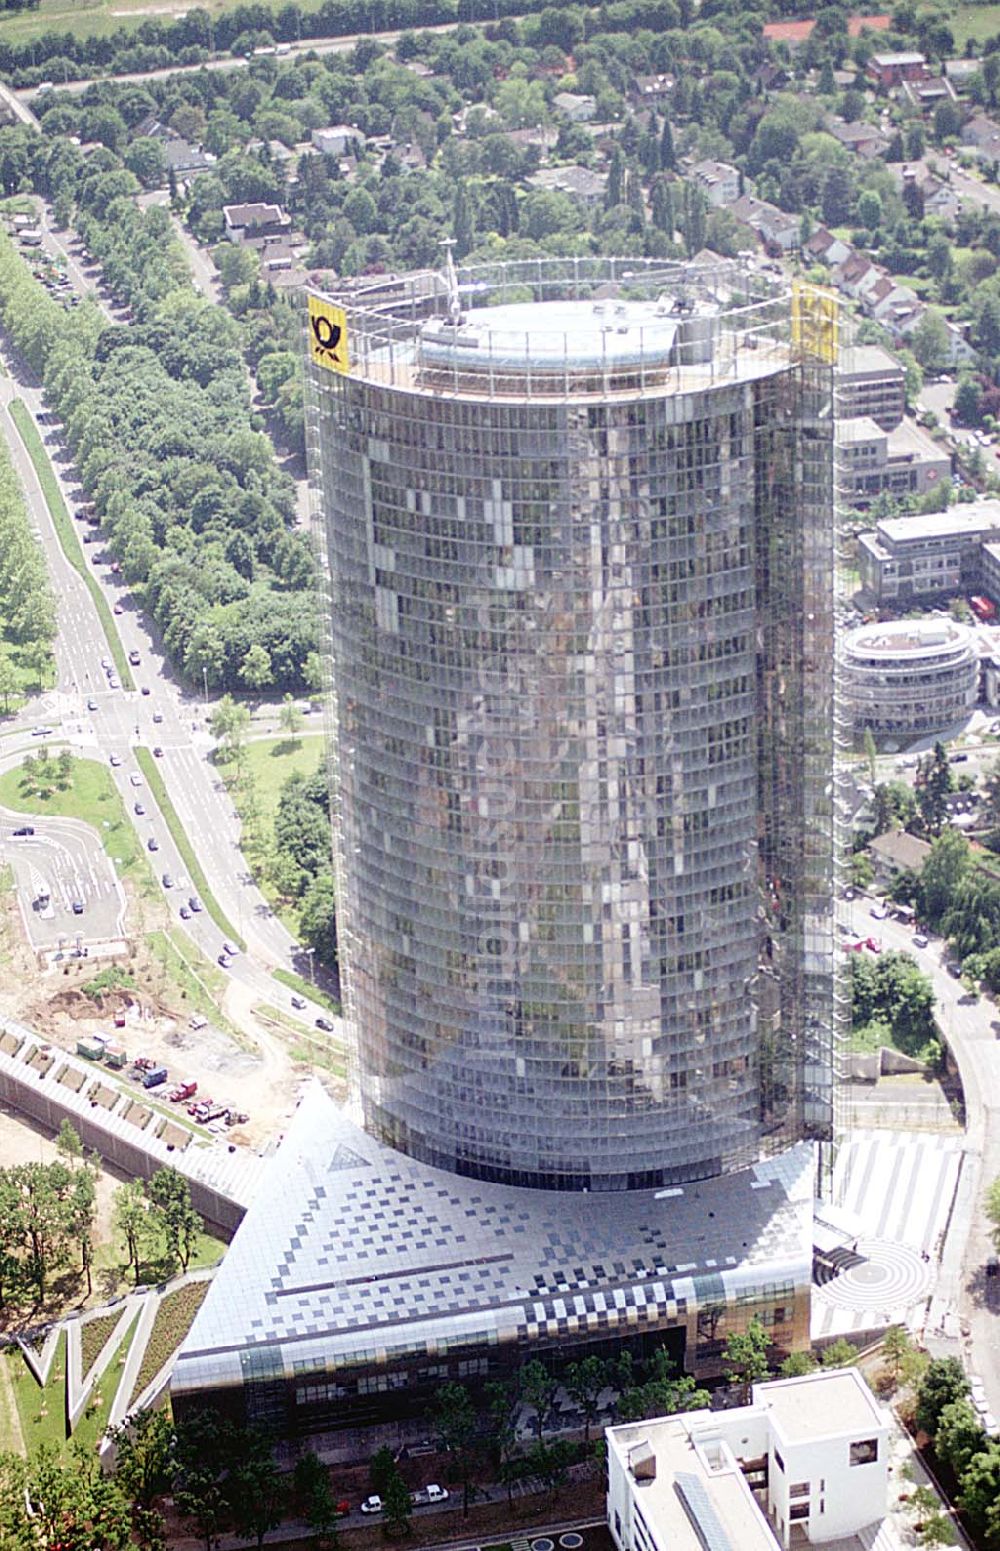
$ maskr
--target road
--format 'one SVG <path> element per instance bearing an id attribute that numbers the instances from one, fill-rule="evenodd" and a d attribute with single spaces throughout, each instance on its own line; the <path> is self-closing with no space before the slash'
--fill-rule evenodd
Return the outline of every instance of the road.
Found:
<path id="1" fill-rule="evenodd" d="M 1000 1343 L 997 1339 L 997 1316 L 1000 1311 L 1000 1290 L 985 1277 L 984 1266 L 993 1249 L 982 1207 L 983 1193 L 992 1180 L 1000 1177 L 1000 1010 L 990 998 L 975 998 L 947 970 L 948 951 L 944 942 L 933 937 L 924 950 L 913 949 L 913 929 L 893 920 L 872 920 L 870 899 L 860 898 L 844 906 L 845 924 L 858 935 L 877 936 L 885 948 L 910 952 L 932 978 L 937 999 L 937 1015 L 960 1073 L 966 1106 L 966 1157 L 962 1180 L 939 1271 L 935 1301 L 942 1311 L 949 1305 L 958 1313 L 966 1343 L 967 1366 L 982 1378 L 993 1416 L 1000 1416 Z"/>
<path id="2" fill-rule="evenodd" d="M 0 809 L 0 845 L 14 872 L 21 912 L 29 942 L 36 951 L 53 951 L 68 943 L 78 946 L 121 941 L 125 928 L 126 897 L 110 860 L 102 848 L 98 834 L 92 827 L 70 817 L 28 816 Z M 4 765 L 9 765 L 22 756 L 5 754 Z M 26 826 L 33 829 L 33 835 L 18 835 Z M 80 913 L 73 912 L 74 902 L 83 907 Z"/>
<path id="3" fill-rule="evenodd" d="M 215 744 L 206 723 L 210 709 L 175 680 L 155 641 L 153 628 L 108 566 L 96 560 L 101 546 L 87 547 L 88 562 L 118 614 L 116 622 L 125 651 L 138 652 L 137 691 L 111 690 L 102 663 L 108 651 L 97 611 L 83 581 L 62 554 L 34 469 L 9 414 L 12 397 L 19 396 L 38 422 L 69 509 L 75 512 L 81 492 L 59 450 L 59 441 L 36 387 L 12 375 L 0 379 L 0 427 L 25 492 L 32 523 L 42 542 L 59 607 L 55 689 L 40 702 L 32 702 L 14 723 L 13 733 L 44 723 L 59 729 L 78 753 L 122 761 L 112 772 L 129 813 L 140 800 L 146 812 L 133 818 L 142 841 L 157 840 L 156 870 L 179 880 L 186 876 L 186 867 L 149 792 L 132 782 L 142 779 L 133 755 L 136 745 L 163 749 L 160 766 L 168 791 L 221 908 L 245 940 L 248 951 L 235 959 L 230 973 L 257 1000 L 288 1009 L 291 995 L 269 975 L 273 967 L 296 968 L 297 945 L 254 884 L 239 849 L 240 821 L 209 758 Z M 206 956 L 215 960 L 222 951 L 224 936 L 204 912 L 184 923 L 175 915 L 182 901 L 173 891 L 164 892 L 178 926 L 187 932 Z M 322 1006 L 312 1003 L 300 1012 L 304 1020 L 331 1016 Z"/>
<path id="4" fill-rule="evenodd" d="M 78 95 L 110 79 L 124 83 L 139 83 L 158 80 L 181 74 L 207 71 L 231 71 L 245 68 L 253 61 L 242 57 L 225 56 L 190 65 L 174 65 L 146 71 L 116 73 L 112 72 L 98 77 L 55 83 L 56 90 Z M 322 55 L 349 52 L 361 41 L 392 45 L 409 29 L 397 29 L 378 33 L 367 32 L 337 37 L 324 37 L 283 45 L 281 58 L 285 61 L 310 54 Z M 10 93 L 23 104 L 29 104 L 40 95 L 42 88 L 30 87 Z M 422 34 L 453 32 L 461 24 L 455 21 L 420 28 Z"/>
<path id="5" fill-rule="evenodd" d="M 201 294 L 214 303 L 219 303 L 222 298 L 221 284 L 218 272 L 212 260 L 181 220 L 171 210 L 170 219 L 175 233 L 185 251 L 191 271 L 193 284 Z M 154 206 L 170 208 L 170 193 L 166 190 L 154 190 L 136 196 L 137 207 L 144 210 Z"/>

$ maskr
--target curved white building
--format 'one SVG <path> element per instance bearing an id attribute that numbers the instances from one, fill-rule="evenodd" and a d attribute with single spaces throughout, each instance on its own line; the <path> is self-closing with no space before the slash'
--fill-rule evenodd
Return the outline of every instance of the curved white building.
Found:
<path id="1" fill-rule="evenodd" d="M 943 616 L 925 619 L 888 621 L 860 627 L 847 635 L 841 651 L 841 679 L 847 703 L 853 710 L 855 731 L 870 729 L 876 735 L 915 736 L 940 730 L 964 717 L 978 700 L 979 665 L 975 634 L 969 627 Z"/>

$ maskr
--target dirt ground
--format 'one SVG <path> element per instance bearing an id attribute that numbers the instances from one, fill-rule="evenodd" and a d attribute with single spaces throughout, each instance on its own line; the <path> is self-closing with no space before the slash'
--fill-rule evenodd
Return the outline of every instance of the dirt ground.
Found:
<path id="1" fill-rule="evenodd" d="M 17 1018 L 61 1049 L 73 1052 L 80 1037 L 96 1033 L 110 1034 L 124 1044 L 131 1058 L 141 1054 L 167 1066 L 170 1078 L 156 1097 L 163 1099 L 176 1081 L 197 1081 L 198 1094 L 248 1114 L 248 1124 L 226 1132 L 227 1140 L 259 1149 L 283 1133 L 311 1069 L 292 1060 L 287 1043 L 252 1017 L 253 996 L 231 981 L 223 1006 L 230 1023 L 243 1034 L 241 1045 L 211 1023 L 196 1032 L 189 1027 L 191 1011 L 164 981 L 162 970 L 142 947 L 133 960 L 123 964 L 138 979 L 139 994 L 107 998 L 100 1009 L 78 991 L 103 965 L 91 960 L 43 972 L 24 942 L 17 913 L 5 902 L 3 928 L 6 961 L 0 974 L 0 1014 Z M 113 1028 L 115 1003 L 128 1007 L 124 1029 Z"/>

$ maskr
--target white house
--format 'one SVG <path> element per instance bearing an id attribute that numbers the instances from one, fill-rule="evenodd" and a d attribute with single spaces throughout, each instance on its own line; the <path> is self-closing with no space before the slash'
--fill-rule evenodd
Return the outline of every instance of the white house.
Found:
<path id="1" fill-rule="evenodd" d="M 824 227 L 820 227 L 811 236 L 805 247 L 805 255 L 829 266 L 842 265 L 850 256 L 853 251 L 847 242 L 831 233 Z"/>
<path id="2" fill-rule="evenodd" d="M 608 1523 L 618 1551 L 698 1551 L 707 1546 L 731 1546 L 736 1551 L 777 1551 L 802 1535 L 815 1544 L 847 1537 L 880 1523 L 887 1511 L 889 1418 L 854 1367 L 754 1385 L 751 1405 L 719 1412 L 690 1412 L 607 1429 Z"/>
<path id="3" fill-rule="evenodd" d="M 740 195 L 740 176 L 738 170 L 731 165 L 711 160 L 701 160 L 690 168 L 690 176 L 702 190 L 709 204 L 716 208 L 720 208 L 734 204 Z"/>
<path id="4" fill-rule="evenodd" d="M 311 130 L 311 142 L 315 149 L 324 155 L 338 159 L 351 152 L 363 149 L 367 140 L 363 132 L 355 126 L 343 124 Z"/>
<path id="5" fill-rule="evenodd" d="M 569 121 L 579 123 L 591 121 L 596 117 L 596 100 L 594 96 L 561 91 L 553 97 L 553 106 Z"/>

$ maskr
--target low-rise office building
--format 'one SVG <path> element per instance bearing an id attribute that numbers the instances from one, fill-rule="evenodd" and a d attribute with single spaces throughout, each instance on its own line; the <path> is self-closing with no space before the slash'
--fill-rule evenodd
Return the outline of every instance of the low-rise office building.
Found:
<path id="1" fill-rule="evenodd" d="M 996 567 L 995 577 L 985 553 L 988 543 L 1000 537 L 1000 499 L 986 499 L 938 513 L 881 520 L 873 531 L 858 538 L 858 562 L 862 591 L 877 605 L 909 605 L 914 601 L 983 589 L 991 596 L 1000 596 L 1000 562 Z M 987 570 L 998 590 L 994 593 L 987 584 Z"/>
<path id="2" fill-rule="evenodd" d="M 739 1172 L 660 1190 L 573 1192 L 515 1187 L 450 1174 L 394 1151 L 356 1128 L 317 1083 L 304 1096 L 177 1356 L 170 1384 L 175 1417 L 207 1406 L 242 1422 L 265 1419 L 282 1436 L 341 1431 L 341 1453 L 371 1455 L 365 1429 L 392 1422 L 400 1439 L 423 1437 L 435 1393 L 451 1379 L 480 1394 L 486 1381 L 506 1378 L 533 1355 L 553 1365 L 625 1349 L 638 1356 L 664 1346 L 679 1369 L 703 1378 L 722 1374 L 726 1339 L 757 1314 L 778 1354 L 808 1345 L 815 1162 L 810 1142 Z"/>
<path id="3" fill-rule="evenodd" d="M 900 425 L 905 415 L 905 373 L 903 367 L 889 352 L 878 346 L 857 346 L 843 351 L 836 381 L 838 415 L 843 419 L 868 418 L 886 432 Z"/>
<path id="4" fill-rule="evenodd" d="M 856 1368 L 844 1368 L 753 1386 L 751 1405 L 720 1412 L 690 1412 L 607 1429 L 608 1523 L 618 1551 L 774 1551 L 801 1541 L 817 1544 L 854 1535 L 877 1526 L 886 1515 L 890 1421 Z"/>
<path id="5" fill-rule="evenodd" d="M 840 647 L 840 678 L 846 702 L 853 716 L 855 733 L 869 730 L 877 736 L 912 737 L 940 731 L 964 718 L 979 701 L 979 652 L 974 630 L 944 615 L 922 619 L 907 619 L 864 625 L 848 633 Z"/>
<path id="6" fill-rule="evenodd" d="M 912 422 L 904 422 L 888 432 L 868 416 L 839 420 L 837 428 L 838 478 L 843 498 L 851 505 L 865 505 L 884 492 L 895 496 L 922 495 L 951 476 L 951 458 L 930 437 Z"/>

